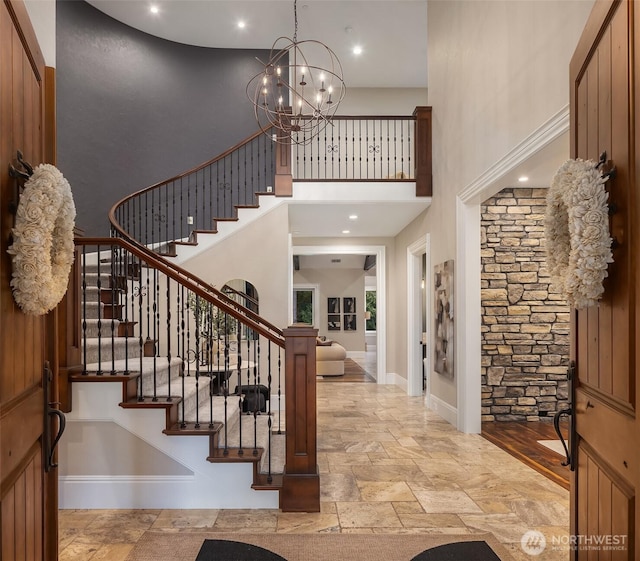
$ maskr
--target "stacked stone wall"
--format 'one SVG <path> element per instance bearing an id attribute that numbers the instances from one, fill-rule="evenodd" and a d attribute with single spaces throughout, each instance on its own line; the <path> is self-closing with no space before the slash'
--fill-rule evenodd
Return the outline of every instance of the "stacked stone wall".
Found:
<path id="1" fill-rule="evenodd" d="M 487 421 L 535 421 L 551 417 L 568 399 L 567 371 L 569 348 L 569 308 L 551 282 L 546 266 L 544 235 L 544 219 L 547 189 L 509 188 L 488 200 L 481 206 L 482 317 L 482 420 Z"/>

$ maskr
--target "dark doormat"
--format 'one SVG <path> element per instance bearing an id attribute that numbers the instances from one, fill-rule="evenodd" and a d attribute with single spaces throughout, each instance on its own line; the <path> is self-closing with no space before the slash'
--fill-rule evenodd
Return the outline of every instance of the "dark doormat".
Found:
<path id="1" fill-rule="evenodd" d="M 485 541 L 470 541 L 468 542 L 462 542 L 446 544 L 425 550 L 414 557 L 411 561 L 499 561 L 501 560 Z"/>
<path id="2" fill-rule="evenodd" d="M 195 561 L 286 561 L 283 557 L 266 549 L 255 545 L 234 541 L 206 539 L 204 542 Z"/>
<path id="3" fill-rule="evenodd" d="M 203 544 L 195 561 L 287 561 L 285 558 L 269 550 L 255 545 L 234 541 L 206 539 Z M 485 541 L 468 541 L 441 545 L 426 550 L 413 557 L 411 561 L 499 561 L 501 560 Z"/>

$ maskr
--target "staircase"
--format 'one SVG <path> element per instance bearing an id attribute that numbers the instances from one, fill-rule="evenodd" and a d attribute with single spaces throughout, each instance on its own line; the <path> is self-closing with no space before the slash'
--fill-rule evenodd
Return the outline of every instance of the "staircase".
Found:
<path id="1" fill-rule="evenodd" d="M 210 464 L 248 463 L 251 471 L 248 485 L 255 490 L 275 491 L 281 488 L 285 446 L 284 421 L 277 399 L 255 400 L 260 385 L 270 398 L 272 392 L 280 394 L 281 388 L 272 388 L 271 379 L 261 379 L 259 374 L 265 365 L 271 373 L 271 364 L 260 359 L 260 337 L 239 341 L 240 349 L 232 349 L 233 341 L 222 340 L 215 352 L 205 349 L 209 341 L 202 335 L 205 326 L 199 325 L 193 309 L 193 300 L 183 286 L 176 288 L 170 278 L 114 246 L 106 248 L 99 245 L 94 252 L 86 252 L 86 245 L 77 267 L 81 281 L 80 308 L 82 312 L 81 341 L 82 367 L 70 372 L 68 378 L 74 405 L 69 418 L 70 422 L 97 418 L 85 408 L 88 402 L 105 400 L 105 384 L 118 387 L 108 417 L 148 443 L 148 426 L 166 437 L 197 437 L 205 446 L 195 445 L 213 475 L 221 469 Z M 78 489 L 87 485 L 62 475 L 62 507 L 91 508 Z M 236 497 L 236 506 L 276 507 L 278 498 L 273 496 L 267 502 L 250 497 L 242 505 L 242 498 Z M 113 488 L 112 495 L 116 501 L 110 507 L 149 507 L 122 498 L 127 492 Z M 185 452 L 162 446 L 167 457 L 188 466 L 192 460 L 184 458 Z M 162 508 L 185 507 L 184 503 L 167 498 Z M 161 311 L 162 302 L 168 302 L 172 289 L 177 299 Z M 171 308 L 181 320 L 176 325 L 171 320 Z M 142 433 L 139 424 L 140 414 L 147 415 Z M 220 504 L 210 500 L 199 505 L 211 508 Z M 118 406 L 122 411 L 114 417 L 112 408 Z M 107 486 L 110 478 L 105 476 L 102 483 Z M 101 402 L 90 409 L 105 407 Z M 187 455 L 195 452 L 188 446 Z M 208 469 L 201 466 L 194 471 Z"/>
<path id="2" fill-rule="evenodd" d="M 58 313 L 60 334 L 59 389 L 62 410 L 69 413 L 69 425 L 96 420 L 125 430 L 121 440 L 113 442 L 103 466 L 82 458 L 100 451 L 106 439 L 78 437 L 78 454 L 64 462 L 79 471 L 60 475 L 60 506 L 64 508 L 280 508 L 284 511 L 320 511 L 316 440 L 315 363 L 316 330 L 305 325 L 279 329 L 242 302 L 238 302 L 181 265 L 196 253 L 204 253 L 212 239 L 222 240 L 240 226 L 281 205 L 282 197 L 292 197 L 292 169 L 300 181 L 415 181 L 417 196 L 431 197 L 430 108 L 417 108 L 412 117 L 347 118 L 330 129 L 334 132 L 308 149 L 273 143 L 261 131 L 201 166 L 126 197 L 111 209 L 112 238 L 76 238 L 76 260 L 68 294 Z M 218 310 L 239 335 L 236 349 L 228 335 L 214 338 L 213 326 L 194 312 L 201 307 Z M 136 462 L 119 462 L 119 455 L 137 456 L 145 451 L 168 467 L 147 466 L 145 474 L 136 472 Z M 285 207 L 271 215 L 271 229 L 287 220 Z M 280 243 L 280 237 L 269 236 L 271 244 Z M 124 463 L 133 473 L 117 469 Z M 287 282 L 278 282 L 278 289 L 285 290 Z M 90 463 L 93 467 L 90 473 L 81 472 Z"/>

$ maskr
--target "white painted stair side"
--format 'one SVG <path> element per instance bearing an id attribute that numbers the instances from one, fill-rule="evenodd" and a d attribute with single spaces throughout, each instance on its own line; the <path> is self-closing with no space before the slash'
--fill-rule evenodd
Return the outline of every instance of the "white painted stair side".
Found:
<path id="1" fill-rule="evenodd" d="M 69 421 L 112 421 L 146 443 L 191 471 L 191 475 L 153 474 L 110 475 L 105 465 L 105 473 L 92 475 L 68 475 L 59 477 L 59 508 L 66 509 L 157 509 L 278 508 L 278 491 L 251 490 L 253 479 L 253 465 L 249 463 L 211 463 L 207 461 L 209 441 L 206 436 L 167 436 L 161 432 L 165 419 L 165 410 L 125 409 L 118 406 L 122 396 L 122 383 L 103 382 L 86 384 L 74 383 L 72 387 L 74 408 L 67 416 Z M 104 444 L 97 440 L 90 445 L 99 447 Z M 87 448 L 86 453 L 91 455 L 91 450 Z"/>
<path id="2" fill-rule="evenodd" d="M 214 245 L 225 239 L 264 216 L 275 208 L 286 203 L 285 199 L 275 197 L 274 195 L 261 195 L 259 198 L 259 207 L 255 208 L 238 208 L 237 213 L 238 221 L 221 221 L 217 222 L 217 232 L 208 234 L 206 233 L 198 232 L 197 237 L 197 245 L 176 245 L 176 251 L 177 255 L 174 257 L 164 257 L 168 260 L 177 264 L 181 264 L 201 254 Z"/>

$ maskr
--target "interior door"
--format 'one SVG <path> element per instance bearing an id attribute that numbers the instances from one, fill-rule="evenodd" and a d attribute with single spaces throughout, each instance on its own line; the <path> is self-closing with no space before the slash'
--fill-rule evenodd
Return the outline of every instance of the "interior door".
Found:
<path id="1" fill-rule="evenodd" d="M 604 295 L 600 305 L 576 312 L 572 332 L 572 357 L 575 361 L 574 392 L 575 429 L 574 444 L 575 469 L 571 490 L 573 548 L 572 559 L 640 560 L 640 502 L 636 497 L 640 482 L 640 421 L 637 410 L 639 394 L 640 303 L 639 196 L 637 178 L 640 145 L 636 145 L 638 84 L 637 80 L 640 10 L 629 0 L 601 0 L 596 2 L 571 63 L 571 157 L 597 159 L 605 151 L 609 166 L 615 166 L 618 175 L 607 183 L 611 208 L 610 224 L 614 245 L 614 263 L 609 266 Z"/>
<path id="2" fill-rule="evenodd" d="M 0 560 L 5 561 L 35 561 L 57 559 L 57 515 L 55 469 L 47 474 L 45 468 L 48 454 L 44 452 L 45 392 L 43 381 L 44 363 L 48 358 L 55 367 L 53 315 L 36 317 L 24 315 L 15 304 L 10 290 L 11 262 L 7 250 L 9 245 L 20 181 L 8 176 L 9 164 L 17 165 L 16 154 L 19 149 L 27 161 L 34 165 L 43 161 L 50 153 L 45 139 L 45 67 L 25 6 L 21 1 L 4 0 L 0 6 L 0 239 L 0 544 Z M 55 395 L 48 395 L 46 401 L 56 401 Z"/>

